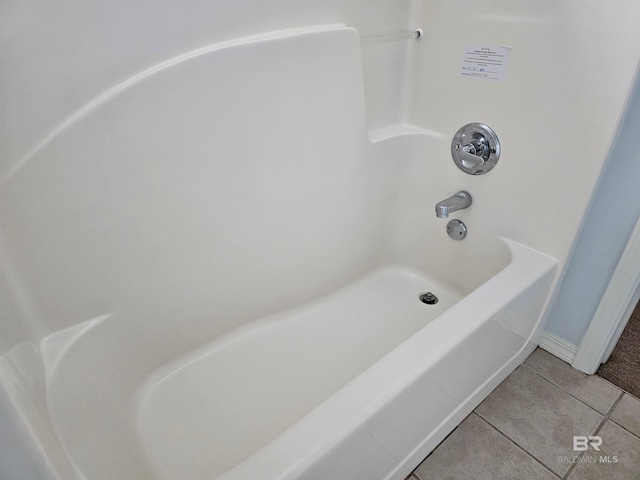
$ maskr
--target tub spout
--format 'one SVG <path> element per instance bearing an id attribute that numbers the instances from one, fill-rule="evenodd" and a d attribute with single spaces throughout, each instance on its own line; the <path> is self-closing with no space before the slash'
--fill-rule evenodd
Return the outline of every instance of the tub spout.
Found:
<path id="1" fill-rule="evenodd" d="M 452 196 L 436 204 L 435 209 L 437 218 L 447 218 L 449 214 L 459 210 L 464 209 L 470 206 L 472 202 L 470 194 L 465 191 L 460 191 Z"/>

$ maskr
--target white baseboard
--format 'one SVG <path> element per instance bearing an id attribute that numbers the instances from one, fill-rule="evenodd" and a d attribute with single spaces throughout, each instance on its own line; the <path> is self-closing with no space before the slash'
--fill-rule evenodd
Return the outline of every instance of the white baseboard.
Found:
<path id="1" fill-rule="evenodd" d="M 570 364 L 572 363 L 578 350 L 578 347 L 551 333 L 545 330 L 542 334 L 539 344 L 541 348 L 556 356 L 566 362 Z"/>

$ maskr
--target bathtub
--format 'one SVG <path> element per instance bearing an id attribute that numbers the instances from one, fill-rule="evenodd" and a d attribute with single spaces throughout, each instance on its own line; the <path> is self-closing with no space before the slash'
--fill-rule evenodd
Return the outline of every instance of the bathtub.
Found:
<path id="1" fill-rule="evenodd" d="M 140 372 L 148 367 L 140 353 L 153 348 L 142 332 L 133 337 L 126 318 L 103 317 L 47 338 L 42 347 L 47 366 L 48 409 L 66 452 L 80 478 L 193 479 L 373 479 L 403 479 L 453 428 L 535 348 L 540 316 L 556 266 L 555 260 L 522 245 L 502 238 L 510 257 L 508 265 L 472 292 L 460 292 L 423 273 L 399 266 L 380 268 L 330 294 L 301 306 L 254 320 L 164 364 L 141 379 Z M 434 306 L 421 303 L 418 294 L 430 290 L 440 299 Z"/>
<path id="2" fill-rule="evenodd" d="M 24 335 L 0 359 L 3 393 L 13 405 L 50 479 L 279 479 L 403 479 L 475 406 L 531 353 L 538 343 L 557 265 L 554 258 L 487 227 L 501 218 L 490 209 L 492 199 L 447 161 L 448 170 L 436 162 L 449 147 L 449 136 L 404 125 L 371 132 L 367 125 L 359 33 L 346 25 L 325 25 L 250 36 L 191 51 L 150 68 L 109 89 L 56 127 L 1 179 L 0 194 L 4 230 L 0 234 L 3 271 L 24 320 Z M 466 240 L 452 241 L 432 209 L 436 202 L 462 188 L 471 190 L 475 204 L 458 215 L 471 227 Z M 418 299 L 427 290 L 438 296 L 437 304 L 427 305 Z M 239 81 L 250 82 L 246 91 L 233 88 Z"/>

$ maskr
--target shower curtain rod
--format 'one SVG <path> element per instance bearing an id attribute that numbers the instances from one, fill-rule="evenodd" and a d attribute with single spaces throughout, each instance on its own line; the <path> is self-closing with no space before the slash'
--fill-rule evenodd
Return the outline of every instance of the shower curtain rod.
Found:
<path id="1" fill-rule="evenodd" d="M 361 41 L 365 43 L 369 43 L 378 42 L 399 40 L 408 39 L 418 39 L 422 38 L 423 34 L 423 30 L 420 28 L 411 31 L 393 34 L 381 35 L 375 35 L 361 36 Z"/>

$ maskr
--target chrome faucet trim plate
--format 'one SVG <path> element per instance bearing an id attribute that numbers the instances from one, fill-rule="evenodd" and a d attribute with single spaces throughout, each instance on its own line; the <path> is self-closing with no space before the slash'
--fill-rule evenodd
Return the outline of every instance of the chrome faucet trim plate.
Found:
<path id="1" fill-rule="evenodd" d="M 500 143 L 496 134 L 491 128 L 484 124 L 478 123 L 470 123 L 459 129 L 454 136 L 451 146 L 451 153 L 455 163 L 463 172 L 473 175 L 480 175 L 486 173 L 494 168 L 500 156 Z"/>

